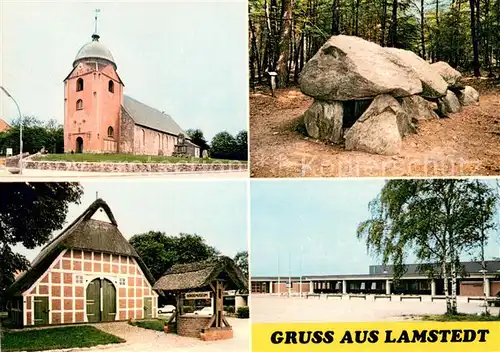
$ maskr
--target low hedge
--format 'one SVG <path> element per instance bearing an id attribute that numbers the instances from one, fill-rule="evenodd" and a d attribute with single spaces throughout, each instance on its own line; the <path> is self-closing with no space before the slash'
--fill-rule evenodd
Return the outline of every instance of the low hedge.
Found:
<path id="1" fill-rule="evenodd" d="M 249 317 L 249 307 L 239 307 L 237 310 L 236 315 L 237 313 L 237 318 L 244 319 L 248 319 Z"/>

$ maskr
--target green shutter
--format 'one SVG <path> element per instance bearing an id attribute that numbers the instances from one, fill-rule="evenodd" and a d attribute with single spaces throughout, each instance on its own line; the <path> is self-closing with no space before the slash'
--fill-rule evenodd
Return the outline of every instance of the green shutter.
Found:
<path id="1" fill-rule="evenodd" d="M 49 312 L 48 297 L 44 297 L 38 296 L 34 298 L 34 321 L 35 325 L 47 325 L 49 322 Z"/>
<path id="2" fill-rule="evenodd" d="M 148 319 L 153 317 L 153 313 L 152 298 L 150 297 L 145 297 L 144 300 L 144 318 Z"/>

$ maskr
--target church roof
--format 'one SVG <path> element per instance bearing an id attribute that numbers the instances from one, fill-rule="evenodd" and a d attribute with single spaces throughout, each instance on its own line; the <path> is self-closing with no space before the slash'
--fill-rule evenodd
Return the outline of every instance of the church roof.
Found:
<path id="1" fill-rule="evenodd" d="M 177 136 L 182 132 L 189 140 L 189 137 L 173 119 L 172 117 L 160 111 L 138 101 L 124 94 L 123 101 L 123 107 L 137 125 L 139 125 L 163 132 L 165 132 Z"/>
<path id="2" fill-rule="evenodd" d="M 83 46 L 78 52 L 73 63 L 73 67 L 77 66 L 79 62 L 83 61 L 92 60 L 104 60 L 112 64 L 115 70 L 117 67 L 113 56 L 110 50 L 103 44 L 99 40 L 99 35 L 94 34 L 91 41 Z"/>
<path id="3" fill-rule="evenodd" d="M 40 253 L 34 260 L 30 269 L 16 278 L 16 280 L 6 292 L 10 295 L 15 295 L 23 292 L 34 284 L 39 278 L 50 266 L 63 250 L 68 249 L 72 249 L 102 252 L 115 255 L 129 256 L 135 258 L 141 269 L 152 286 L 154 283 L 154 279 L 149 270 L 130 243 L 126 240 L 118 229 L 116 221 L 109 207 L 105 201 L 101 199 L 97 199 L 78 217 L 69 225 L 56 237 L 42 249 Z M 91 218 L 99 209 L 103 209 L 110 221 L 110 223 Z"/>

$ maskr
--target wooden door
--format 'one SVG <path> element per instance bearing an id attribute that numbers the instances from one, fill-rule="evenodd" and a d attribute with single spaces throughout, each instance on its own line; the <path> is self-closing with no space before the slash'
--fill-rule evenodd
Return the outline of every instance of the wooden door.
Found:
<path id="1" fill-rule="evenodd" d="M 35 325 L 45 325 L 49 324 L 49 312 L 48 297 L 44 297 L 38 296 L 34 298 L 34 321 Z"/>
<path id="2" fill-rule="evenodd" d="M 153 313 L 152 298 L 150 297 L 145 297 L 144 300 L 144 318 L 147 319 L 153 318 Z"/>
<path id="3" fill-rule="evenodd" d="M 101 321 L 100 293 L 101 289 L 101 283 L 100 279 L 95 279 L 90 282 L 86 290 L 86 302 L 87 316 L 88 322 L 97 322 Z"/>
<path id="4" fill-rule="evenodd" d="M 116 316 L 116 291 L 115 287 L 111 281 L 104 279 L 102 282 L 102 303 L 103 301 L 101 321 L 114 321 Z"/>

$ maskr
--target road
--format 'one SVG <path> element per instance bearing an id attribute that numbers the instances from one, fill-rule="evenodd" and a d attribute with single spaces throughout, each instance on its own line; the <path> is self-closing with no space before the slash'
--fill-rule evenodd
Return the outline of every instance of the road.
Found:
<path id="1" fill-rule="evenodd" d="M 10 173 L 7 168 L 0 168 L 0 181 L 29 180 L 39 179 L 44 180 L 58 178 L 56 179 L 64 178 L 65 182 L 69 178 L 78 178 L 82 177 L 89 178 L 134 178 L 145 178 L 190 179 L 238 179 L 250 177 L 248 171 L 232 171 L 210 172 L 206 172 L 188 173 L 190 172 L 178 173 L 171 172 L 163 173 L 115 173 L 93 172 L 62 171 L 27 169 L 23 169 L 23 175 L 13 174 Z"/>

